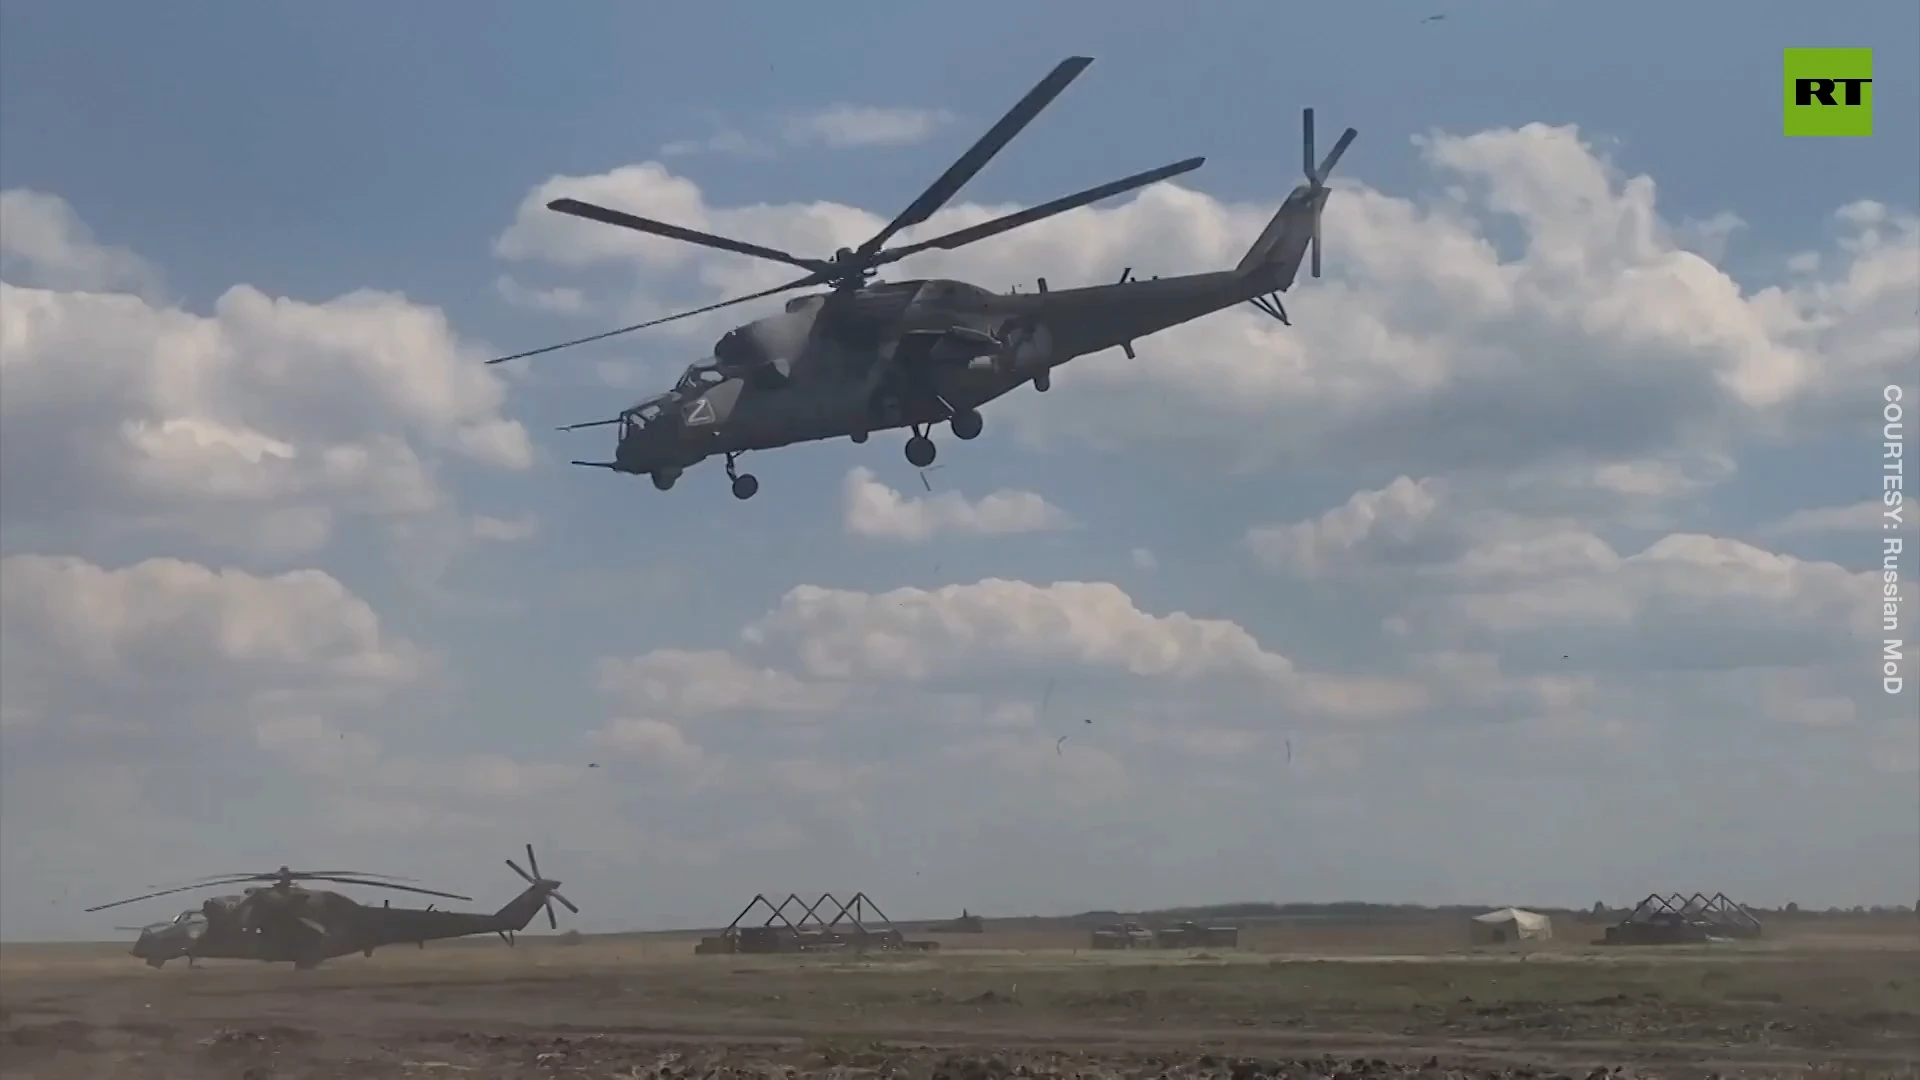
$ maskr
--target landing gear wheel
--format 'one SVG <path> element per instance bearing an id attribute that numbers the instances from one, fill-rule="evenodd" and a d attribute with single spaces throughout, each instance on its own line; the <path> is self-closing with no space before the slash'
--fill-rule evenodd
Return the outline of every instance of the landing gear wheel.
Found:
<path id="1" fill-rule="evenodd" d="M 973 409 L 965 409 L 955 413 L 949 422 L 950 430 L 955 437 L 963 441 L 975 439 L 982 433 L 984 420 L 980 413 Z"/>
<path id="2" fill-rule="evenodd" d="M 1041 372 L 1033 377 L 1033 384 L 1036 391 L 1044 393 L 1050 389 L 1050 372 Z"/>
<path id="3" fill-rule="evenodd" d="M 937 450 L 932 440 L 924 435 L 917 434 L 908 440 L 905 446 L 905 455 L 909 463 L 917 468 L 926 468 L 933 464 L 937 455 Z"/>
<path id="4" fill-rule="evenodd" d="M 651 474 L 652 481 L 657 490 L 666 491 L 671 490 L 680 475 L 677 471 L 669 470 L 661 470 Z"/>
<path id="5" fill-rule="evenodd" d="M 863 444 L 868 441 L 869 435 L 867 432 L 855 432 L 850 435 L 851 441 L 857 444 Z"/>
<path id="6" fill-rule="evenodd" d="M 757 479 L 750 474 L 740 474 L 736 472 L 737 453 L 728 453 L 726 457 L 725 468 L 726 474 L 731 482 L 732 492 L 737 499 L 744 500 L 751 498 L 760 489 Z"/>

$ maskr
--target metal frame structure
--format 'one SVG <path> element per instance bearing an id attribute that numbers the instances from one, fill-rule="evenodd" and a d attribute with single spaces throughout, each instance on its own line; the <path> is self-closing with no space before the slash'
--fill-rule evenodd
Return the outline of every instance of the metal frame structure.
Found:
<path id="1" fill-rule="evenodd" d="M 702 954 L 850 951 L 937 950 L 937 942 L 908 940 L 869 896 L 857 891 L 845 903 L 827 891 L 810 904 L 793 892 L 776 905 L 764 894 L 757 894 L 720 933 L 702 939 L 695 951 Z M 760 908 L 766 910 L 766 918 L 758 925 L 741 925 Z M 820 914 L 832 906 L 831 919 Z M 789 908 L 797 908 L 797 917 L 790 917 Z"/>
<path id="2" fill-rule="evenodd" d="M 1642 900 L 1617 924 L 1606 929 L 1601 944 L 1644 945 L 1698 943 L 1716 939 L 1757 939 L 1764 933 L 1760 922 L 1748 909 L 1720 893 L 1709 896 L 1699 893 L 1684 897 L 1678 892 L 1668 895 L 1650 894 Z"/>

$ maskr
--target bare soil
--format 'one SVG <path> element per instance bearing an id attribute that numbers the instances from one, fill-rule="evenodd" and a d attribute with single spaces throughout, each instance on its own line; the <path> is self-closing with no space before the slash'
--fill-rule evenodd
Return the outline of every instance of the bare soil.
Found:
<path id="1" fill-rule="evenodd" d="M 1346 929 L 1248 935 L 1247 949 L 1214 953 L 1072 951 L 1077 934 L 953 935 L 934 957 L 692 957 L 690 940 L 655 937 L 589 938 L 574 947 L 523 937 L 519 948 L 468 941 L 336 960 L 311 973 L 244 963 L 146 969 L 117 946 L 9 946 L 0 951 L 0 1076 L 33 1080 L 610 1077 L 688 1080 L 723 1077 L 1097 1078 L 1459 1076 L 1920 1076 L 1920 927 L 1873 934 L 1802 934 L 1793 940 L 1707 948 L 1603 949 L 1565 942 L 1532 953 L 1443 951 L 1406 930 Z"/>

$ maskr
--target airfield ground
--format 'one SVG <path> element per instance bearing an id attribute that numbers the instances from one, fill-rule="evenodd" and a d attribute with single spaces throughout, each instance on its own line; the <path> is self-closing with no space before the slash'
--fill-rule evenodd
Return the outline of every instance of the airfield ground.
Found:
<path id="1" fill-rule="evenodd" d="M 1236 952 L 1087 952 L 1082 931 L 1066 929 L 942 936 L 942 953 L 911 958 L 691 956 L 692 937 L 633 935 L 562 945 L 551 939 L 450 943 L 337 959 L 314 973 L 231 963 L 149 971 L 115 945 L 25 945 L 0 947 L 0 1076 L 41 1080 L 343 1078 L 615 1077 L 690 1080 L 707 1076 L 999 1078 L 1378 1076 L 1589 1076 L 1597 1069 L 1638 1076 L 1920 1076 L 1920 923 L 1907 917 L 1784 927 L 1762 942 L 1698 947 L 1607 949 L 1587 945 L 1597 926 L 1560 925 L 1562 940 L 1527 954 L 1462 949 L 1458 923 L 1251 927 Z"/>

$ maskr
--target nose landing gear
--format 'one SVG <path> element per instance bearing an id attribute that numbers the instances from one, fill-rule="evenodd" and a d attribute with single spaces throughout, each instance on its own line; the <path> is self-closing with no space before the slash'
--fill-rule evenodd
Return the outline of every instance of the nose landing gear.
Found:
<path id="1" fill-rule="evenodd" d="M 752 498 L 759 489 L 759 482 L 753 475 L 738 473 L 736 469 L 737 453 L 727 453 L 726 458 L 725 471 L 731 483 L 732 492 L 736 499 L 744 500 Z"/>

